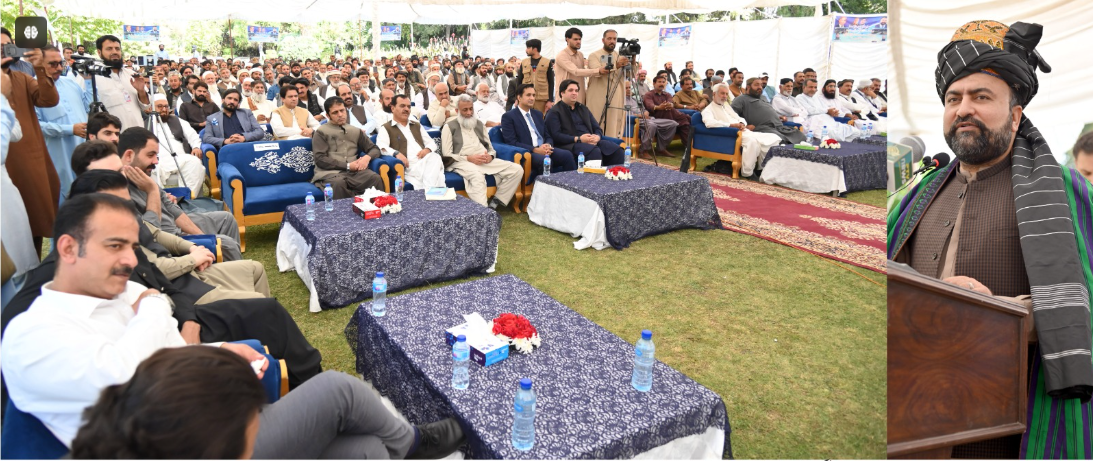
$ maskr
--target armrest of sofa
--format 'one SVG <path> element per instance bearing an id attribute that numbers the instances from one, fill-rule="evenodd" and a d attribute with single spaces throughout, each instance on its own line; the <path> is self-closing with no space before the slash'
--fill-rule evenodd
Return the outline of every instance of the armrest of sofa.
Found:
<path id="1" fill-rule="evenodd" d="M 245 180 L 239 170 L 233 165 L 229 163 L 220 163 L 218 167 L 217 173 L 221 181 L 222 191 L 222 199 L 230 210 L 235 214 L 242 215 L 242 209 L 243 203 L 234 204 L 235 198 L 234 194 L 236 185 L 231 182 L 238 179 L 241 189 L 241 199 L 246 200 Z M 236 207 L 239 207 L 239 213 L 234 213 Z"/>

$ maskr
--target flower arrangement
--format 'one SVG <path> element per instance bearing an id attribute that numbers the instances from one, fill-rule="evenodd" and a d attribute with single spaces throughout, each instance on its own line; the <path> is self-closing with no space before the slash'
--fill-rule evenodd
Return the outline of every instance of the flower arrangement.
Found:
<path id="1" fill-rule="evenodd" d="M 372 202 L 374 206 L 380 209 L 383 214 L 397 213 L 401 211 L 401 205 L 398 201 L 397 198 L 391 195 L 385 195 L 374 198 Z"/>
<path id="2" fill-rule="evenodd" d="M 835 149 L 841 148 L 841 144 L 836 140 L 832 138 L 829 138 L 821 142 L 820 148 Z"/>
<path id="3" fill-rule="evenodd" d="M 605 173 L 605 177 L 612 180 L 628 180 L 632 179 L 632 175 L 630 169 L 625 167 L 620 166 L 616 166 L 608 169 Z"/>
<path id="4" fill-rule="evenodd" d="M 488 325 L 495 336 L 501 340 L 516 348 L 517 351 L 526 354 L 530 354 L 533 350 L 541 345 L 541 339 L 537 331 L 527 318 L 523 316 L 510 313 L 504 313 L 491 321 Z"/>

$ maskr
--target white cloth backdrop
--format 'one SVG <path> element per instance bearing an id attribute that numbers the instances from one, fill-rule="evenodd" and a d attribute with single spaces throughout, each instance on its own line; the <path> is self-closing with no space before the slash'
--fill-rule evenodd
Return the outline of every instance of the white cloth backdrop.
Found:
<path id="1" fill-rule="evenodd" d="M 587 55 L 602 47 L 601 39 L 604 29 L 615 29 L 620 37 L 639 40 L 643 50 L 640 56 L 644 68 L 653 74 L 670 60 L 677 74 L 690 59 L 698 74 L 703 77 L 705 69 L 726 70 L 736 66 L 749 78 L 767 71 L 774 86 L 779 78 L 792 76 L 793 72 L 808 67 L 815 69 L 821 80 L 828 78 L 886 78 L 888 43 L 838 44 L 831 48 L 831 16 L 822 17 L 784 18 L 767 20 L 693 23 L 689 45 L 673 47 L 657 47 L 660 25 L 606 25 L 580 26 L 583 36 L 581 52 Z M 510 44 L 510 31 L 504 30 L 472 30 L 469 52 L 473 55 L 487 56 L 493 58 L 515 56 L 526 57 L 524 43 Z M 553 27 L 529 28 L 529 36 L 543 41 L 542 54 L 553 59 L 565 44 L 564 33 L 570 26 L 558 25 Z M 689 24 L 668 24 L 663 27 L 681 27 Z"/>
<path id="2" fill-rule="evenodd" d="M 938 52 L 949 40 L 958 27 L 969 21 L 985 19 L 996 20 L 1008 25 L 1018 21 L 1039 23 L 1044 26 L 1043 38 L 1036 49 L 1053 68 L 1050 74 L 1039 73 L 1039 91 L 1024 112 L 1041 131 L 1059 162 L 1066 163 L 1065 152 L 1073 145 L 1083 125 L 1093 121 L 1093 114 L 1089 110 L 1089 101 L 1093 99 L 1093 88 L 1088 81 L 1088 45 L 1093 42 L 1093 2 L 1086 0 L 1049 0 L 1038 2 L 1014 2 L 1003 0 L 892 0 L 890 12 L 892 51 L 889 72 L 892 76 L 889 101 L 891 110 L 889 139 L 897 140 L 909 134 L 923 136 L 927 154 L 952 151 L 944 142 L 942 125 L 943 107 L 935 89 L 934 76 Z"/>

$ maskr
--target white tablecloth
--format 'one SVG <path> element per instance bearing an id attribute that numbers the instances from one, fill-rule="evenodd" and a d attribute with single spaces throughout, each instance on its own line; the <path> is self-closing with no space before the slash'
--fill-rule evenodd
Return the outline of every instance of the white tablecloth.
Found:
<path id="1" fill-rule="evenodd" d="M 538 225 L 566 233 L 574 237 L 582 237 L 574 243 L 575 249 L 580 250 L 590 247 L 599 250 L 612 247 L 607 240 L 604 213 L 596 202 L 573 192 L 545 183 L 537 182 L 527 209 L 530 220 Z"/>
<path id="2" fill-rule="evenodd" d="M 845 177 L 841 169 L 836 166 L 801 160 L 782 157 L 776 157 L 769 159 L 760 176 L 762 183 L 775 184 L 801 191 L 813 193 L 829 193 L 834 191 L 840 193 L 847 192 Z"/>

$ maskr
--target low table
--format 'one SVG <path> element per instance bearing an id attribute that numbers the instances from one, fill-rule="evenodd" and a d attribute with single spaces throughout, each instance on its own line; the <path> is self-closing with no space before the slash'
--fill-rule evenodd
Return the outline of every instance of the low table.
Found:
<path id="1" fill-rule="evenodd" d="M 773 146 L 768 152 L 763 161 L 762 181 L 769 184 L 776 184 L 802 191 L 815 193 L 842 192 L 876 189 L 885 189 L 887 185 L 886 160 L 886 150 L 885 146 L 842 141 L 840 149 L 801 150 L 788 145 Z"/>
<path id="2" fill-rule="evenodd" d="M 464 428 L 472 459 L 605 459 L 632 458 L 640 454 L 655 458 L 678 459 L 731 457 L 730 427 L 723 400 L 715 393 L 659 361 L 655 363 L 653 389 L 647 393 L 636 391 L 630 384 L 635 347 L 514 276 L 504 275 L 388 298 L 386 317 L 372 317 L 367 306 L 358 307 L 344 334 L 356 355 L 356 370 L 415 425 L 455 416 Z M 444 330 L 464 322 L 462 315 L 477 312 L 488 320 L 508 311 L 526 316 L 543 337 L 543 345 L 528 356 L 512 350 L 508 358 L 487 367 L 471 364 L 469 389 L 457 391 L 451 387 L 452 367 L 451 351 L 444 339 Z M 520 378 L 531 378 L 537 396 L 534 449 L 524 452 L 512 448 L 513 401 Z"/>
<path id="3" fill-rule="evenodd" d="M 311 312 L 340 307 L 372 297 L 371 282 L 377 270 L 385 272 L 389 293 L 430 283 L 492 272 L 496 261 L 501 220 L 497 213 L 464 197 L 451 201 L 425 201 L 424 191 L 406 191 L 402 211 L 366 221 L 352 211 L 352 199 L 334 200 L 334 210 L 327 212 L 321 202 L 316 203 L 316 220 L 307 222 L 303 204 L 289 206 L 284 215 L 276 250 L 278 267 L 281 272 L 294 269 L 311 292 L 309 305 Z"/>
<path id="4" fill-rule="evenodd" d="M 640 238 L 683 228 L 720 229 L 722 225 L 709 183 L 705 178 L 646 164 L 632 163 L 633 180 L 619 181 L 607 179 L 601 174 L 581 174 L 574 171 L 553 173 L 548 177 L 538 176 L 530 203 L 527 209 L 530 220 L 536 224 L 582 238 L 573 245 L 578 250 L 591 247 L 600 250 L 611 247 L 621 250 Z"/>
<path id="5" fill-rule="evenodd" d="M 853 141 L 854 143 L 874 145 L 887 147 L 887 136 L 874 135 L 864 138 L 860 138 Z"/>

